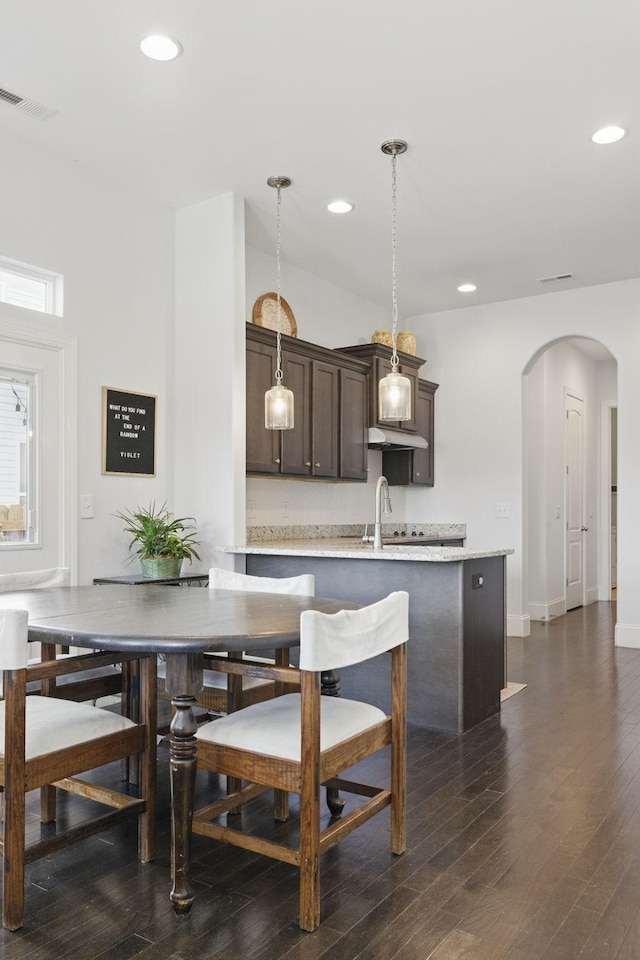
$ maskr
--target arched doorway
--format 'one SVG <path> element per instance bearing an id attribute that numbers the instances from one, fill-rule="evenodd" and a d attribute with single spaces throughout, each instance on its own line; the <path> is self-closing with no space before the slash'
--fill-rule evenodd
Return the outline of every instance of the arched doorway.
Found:
<path id="1" fill-rule="evenodd" d="M 529 617 L 533 620 L 550 620 L 571 608 L 610 597 L 611 571 L 611 495 L 612 475 L 611 410 L 617 407 L 617 363 L 611 353 L 600 343 L 584 337 L 571 337 L 549 342 L 532 357 L 523 374 L 523 561 Z"/>

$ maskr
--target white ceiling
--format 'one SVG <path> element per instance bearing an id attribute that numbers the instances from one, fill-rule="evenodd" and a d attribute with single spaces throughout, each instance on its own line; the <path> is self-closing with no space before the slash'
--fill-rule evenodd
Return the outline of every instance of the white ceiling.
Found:
<path id="1" fill-rule="evenodd" d="M 400 314 L 406 316 L 640 276 L 640 54 L 640 4 L 635 0 L 394 0 L 282 0 L 276 5 L 259 0 L 58 0 L 0 0 L 0 86 L 57 111 L 48 121 L 38 121 L 0 102 L 0 148 L 3 130 L 39 144 L 138 192 L 178 207 L 230 190 L 246 198 L 249 242 L 274 251 L 275 192 L 265 185 L 269 175 L 286 174 L 294 181 L 282 199 L 284 259 L 376 303 L 390 305 L 391 160 L 379 151 L 383 140 L 403 137 L 410 149 L 398 162 L 398 281 Z M 137 41 L 149 32 L 166 32 L 180 39 L 185 53 L 173 63 L 154 63 L 140 54 Z M 589 142 L 593 130 L 615 122 L 631 131 L 622 142 L 605 148 Z M 329 215 L 324 204 L 336 196 L 351 199 L 356 209 L 348 216 Z M 540 286 L 539 278 L 573 272 L 573 279 Z M 478 292 L 461 296 L 455 287 L 464 280 L 476 282 Z"/>

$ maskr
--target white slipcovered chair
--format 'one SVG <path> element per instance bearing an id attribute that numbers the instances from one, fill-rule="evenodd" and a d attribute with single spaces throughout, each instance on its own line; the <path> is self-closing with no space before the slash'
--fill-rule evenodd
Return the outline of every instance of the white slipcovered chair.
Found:
<path id="1" fill-rule="evenodd" d="M 83 672 L 81 676 L 68 675 L 60 678 L 60 684 L 56 689 L 56 679 L 49 680 L 48 695 L 81 701 L 96 701 L 101 698 L 123 693 L 123 671 L 113 664 L 99 668 L 94 668 Z M 0 574 L 0 593 L 65 586 L 69 586 L 69 568 L 48 568 Z M 43 660 L 54 655 L 52 646 L 43 652 Z M 125 710 L 128 716 L 131 708 L 128 704 Z M 57 649 L 66 652 L 67 647 Z M 125 688 L 127 678 L 125 669 Z M 74 653 L 81 652 L 75 649 Z"/>
<path id="2" fill-rule="evenodd" d="M 243 677 L 229 675 L 206 668 L 208 655 L 205 653 L 205 667 L 203 681 L 203 688 L 197 698 L 196 705 L 216 713 L 232 712 L 240 707 L 267 699 L 273 696 L 275 687 L 272 681 L 247 676 Z M 306 596 L 313 596 L 315 592 L 315 577 L 310 574 L 281 578 L 258 577 L 212 567 L 209 573 L 209 588 Z M 159 684 L 158 695 L 160 699 L 171 700 L 164 687 L 165 664 L 160 663 L 158 669 Z"/>
<path id="3" fill-rule="evenodd" d="M 123 656 L 129 660 L 139 660 L 144 692 L 141 706 L 142 720 L 138 723 L 118 714 L 83 703 L 46 695 L 48 681 L 64 673 L 78 673 L 93 665 L 102 666 L 114 658 L 106 653 L 93 653 L 37 662 L 28 660 L 28 614 L 26 610 L 0 609 L 0 668 L 2 672 L 4 699 L 0 704 L 0 789 L 4 795 L 4 830 L 0 850 L 3 860 L 2 923 L 8 930 L 16 930 L 24 923 L 24 864 L 53 853 L 57 849 L 111 827 L 126 815 L 138 816 L 140 860 L 153 861 L 155 854 L 155 800 L 156 692 L 155 657 Z M 56 819 L 55 799 L 58 788 L 113 809 L 64 831 L 60 831 L 25 848 L 25 799 L 27 791 L 41 789 L 41 820 L 48 822 Z M 139 797 L 78 778 L 79 774 L 134 755 L 139 756 L 141 777 Z M 27 680 L 40 682 L 41 694 L 26 696 Z"/>
<path id="4" fill-rule="evenodd" d="M 395 855 L 404 852 L 406 841 L 406 646 L 408 638 L 408 593 L 399 591 L 372 605 L 331 615 L 313 611 L 302 612 L 300 627 L 300 668 L 280 667 L 277 679 L 299 685 L 302 691 L 252 705 L 198 728 L 198 768 L 249 782 L 239 790 L 194 812 L 193 831 L 298 866 L 300 874 L 300 927 L 313 932 L 320 923 L 320 855 L 387 805 L 391 807 L 391 850 Z M 269 788 L 300 794 L 299 842 L 296 848 L 272 839 L 243 832 L 236 817 L 223 823 L 217 820 Z M 320 676 L 323 671 L 349 666 L 382 654 L 391 651 L 391 712 L 388 716 L 376 706 L 352 700 L 320 696 Z M 386 746 L 391 745 L 390 787 L 376 787 L 341 778 L 339 774 Z M 366 798 L 341 819 L 333 818 L 324 830 L 320 830 L 319 792 L 321 784 Z"/>

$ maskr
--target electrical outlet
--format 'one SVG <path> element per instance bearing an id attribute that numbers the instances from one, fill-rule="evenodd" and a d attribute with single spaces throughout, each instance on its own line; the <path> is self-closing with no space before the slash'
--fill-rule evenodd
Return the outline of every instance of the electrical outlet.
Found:
<path id="1" fill-rule="evenodd" d="M 289 515 L 289 502 L 284 500 L 283 505 L 283 517 L 288 519 Z"/>
<path id="2" fill-rule="evenodd" d="M 255 519 L 255 502 L 252 500 L 247 500 L 246 510 L 247 520 L 251 520 Z"/>
<path id="3" fill-rule="evenodd" d="M 501 503 L 496 503 L 495 508 L 495 516 L 498 518 L 510 518 L 510 505 L 506 502 Z"/>

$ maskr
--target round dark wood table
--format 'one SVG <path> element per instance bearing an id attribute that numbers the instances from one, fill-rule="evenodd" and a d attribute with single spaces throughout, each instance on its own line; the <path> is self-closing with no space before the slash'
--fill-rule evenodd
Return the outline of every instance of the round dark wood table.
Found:
<path id="1" fill-rule="evenodd" d="M 128 653 L 163 654 L 166 659 L 166 687 L 175 709 L 169 732 L 172 799 L 172 887 L 170 898 L 178 915 L 187 915 L 195 897 L 189 881 L 191 821 L 196 767 L 196 724 L 192 708 L 203 681 L 202 652 L 241 653 L 248 649 L 257 651 L 287 648 L 298 644 L 300 613 L 310 609 L 331 613 L 359 605 L 330 599 L 223 590 L 185 590 L 152 586 L 132 588 L 113 585 L 107 590 L 98 586 L 48 588 L 0 593 L 0 608 L 23 608 L 29 611 L 29 640 Z"/>

